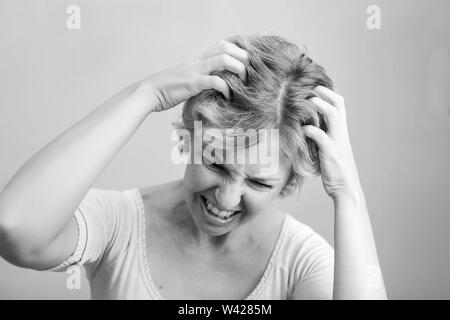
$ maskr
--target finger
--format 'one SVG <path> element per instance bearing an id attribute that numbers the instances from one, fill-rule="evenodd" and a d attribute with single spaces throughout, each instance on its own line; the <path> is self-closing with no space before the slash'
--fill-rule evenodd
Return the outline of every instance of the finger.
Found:
<path id="1" fill-rule="evenodd" d="M 230 99 L 230 90 L 227 84 L 223 79 L 218 76 L 208 76 L 204 77 L 200 77 L 198 81 L 197 85 L 200 90 L 201 91 L 211 89 L 213 89 L 220 92 L 224 95 L 226 99 Z"/>
<path id="2" fill-rule="evenodd" d="M 221 40 L 221 41 L 206 52 L 203 56 L 205 58 L 210 58 L 220 54 L 225 53 L 237 59 L 246 65 L 250 64 L 249 63 L 249 57 L 247 52 L 233 43 L 225 40 Z"/>
<path id="3" fill-rule="evenodd" d="M 306 125 L 302 126 L 304 132 L 306 136 L 310 138 L 316 142 L 321 152 L 326 152 L 326 151 L 331 149 L 332 144 L 330 139 L 324 131 L 319 128 L 316 127 L 311 125 Z"/>
<path id="4" fill-rule="evenodd" d="M 318 85 L 320 86 L 316 86 L 313 90 L 318 96 L 329 103 L 336 108 L 341 115 L 345 116 L 345 102 L 343 97 L 335 92 L 323 86 Z"/>
<path id="5" fill-rule="evenodd" d="M 320 114 L 322 114 L 325 119 L 328 129 L 328 134 L 333 135 L 338 124 L 339 118 L 337 109 L 324 100 L 320 98 L 316 97 L 314 97 L 309 99 L 309 100 L 316 108 Z"/>
<path id="6" fill-rule="evenodd" d="M 246 78 L 246 66 L 242 62 L 231 56 L 227 54 L 222 53 L 222 54 L 209 58 L 206 62 L 204 73 L 209 74 L 214 71 L 218 71 L 227 70 L 232 72 L 238 75 L 243 82 Z"/>

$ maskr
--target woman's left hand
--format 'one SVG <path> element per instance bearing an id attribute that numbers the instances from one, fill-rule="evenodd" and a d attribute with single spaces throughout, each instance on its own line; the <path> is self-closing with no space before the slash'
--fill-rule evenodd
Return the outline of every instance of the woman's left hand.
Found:
<path id="1" fill-rule="evenodd" d="M 323 115 L 328 128 L 327 133 L 319 128 L 311 125 L 304 125 L 303 128 L 306 135 L 317 143 L 319 149 L 320 169 L 322 180 L 325 190 L 330 197 L 334 200 L 344 196 L 357 196 L 360 189 L 360 182 L 350 142 L 347 125 L 345 105 L 344 98 L 328 88 L 322 86 L 318 86 L 312 90 L 317 96 L 310 99 L 317 109 L 319 113 Z"/>

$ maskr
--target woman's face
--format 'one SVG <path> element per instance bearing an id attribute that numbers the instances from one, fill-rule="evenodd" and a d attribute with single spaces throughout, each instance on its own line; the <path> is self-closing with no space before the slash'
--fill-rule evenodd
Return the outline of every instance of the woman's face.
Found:
<path id="1" fill-rule="evenodd" d="M 280 193 L 288 180 L 291 170 L 291 163 L 285 155 L 278 153 L 277 167 L 269 172 L 264 166 L 258 163 L 233 164 L 228 161 L 218 161 L 214 162 L 204 161 L 200 164 L 187 164 L 183 184 L 186 203 L 195 223 L 200 230 L 210 235 L 217 236 L 225 234 L 260 214 L 270 207 L 273 201 L 281 197 Z M 249 147 L 235 150 L 238 155 L 246 154 L 249 159 L 256 154 L 267 151 L 265 142 Z M 199 152 L 201 158 L 201 150 L 191 152 Z"/>

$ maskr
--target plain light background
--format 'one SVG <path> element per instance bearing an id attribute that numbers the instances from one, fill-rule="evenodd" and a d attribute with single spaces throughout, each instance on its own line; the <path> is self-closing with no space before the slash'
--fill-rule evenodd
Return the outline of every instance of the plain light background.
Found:
<path id="1" fill-rule="evenodd" d="M 177 1 L 172 0 L 144 1 L 32 1 L 2 0 L 0 6 L 0 186 L 1 189 L 24 162 L 47 143 L 125 86 L 150 74 L 194 57 L 219 40 L 235 34 L 270 33 L 283 36 L 306 48 L 313 59 L 323 65 L 333 77 L 338 92 L 345 96 L 352 144 L 368 206 L 389 298 L 394 299 L 450 299 L 450 252 L 448 248 L 450 220 L 450 189 L 448 165 L 450 161 L 450 4 L 448 0 L 436 1 L 366 1 L 362 0 L 326 1 L 276 0 L 272 1 L 209 0 Z M 169 111 L 151 115 L 96 181 L 94 187 L 121 190 L 164 182 L 182 177 L 185 167 L 172 165 L 170 153 L 175 144 L 170 139 L 172 121 L 177 119 L 181 110 L 179 106 Z M 32 271 L 15 267 L 0 259 L 0 299 L 70 299 L 89 298 L 89 285 L 84 279 L 80 290 L 70 290 L 65 286 L 69 274 Z M 284 207 L 298 219 L 312 227 L 333 244 L 333 207 L 318 177 L 306 181 L 300 199 L 287 201 Z M 381 30 L 370 30 L 366 27 L 367 7 L 373 4 L 381 8 Z M 73 4 L 81 8 L 81 30 L 68 30 L 66 8 Z"/>

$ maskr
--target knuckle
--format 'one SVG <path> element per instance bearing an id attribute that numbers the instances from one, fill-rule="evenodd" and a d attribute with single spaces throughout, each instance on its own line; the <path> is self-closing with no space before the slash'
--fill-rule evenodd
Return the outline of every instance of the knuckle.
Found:
<path id="1" fill-rule="evenodd" d="M 207 67 L 210 73 L 219 69 L 220 69 L 222 62 L 221 63 L 221 59 L 219 56 L 215 56 L 210 58 L 209 59 Z"/>
<path id="2" fill-rule="evenodd" d="M 244 73 L 245 75 L 246 71 L 246 67 L 245 64 L 240 61 L 238 61 L 238 64 L 240 71 Z"/>
<path id="3" fill-rule="evenodd" d="M 209 58 L 205 60 L 204 63 L 207 70 L 212 70 L 214 68 L 215 64 L 215 59 L 213 58 Z"/>
<path id="4" fill-rule="evenodd" d="M 319 98 L 315 96 L 313 97 L 312 97 L 308 100 L 311 102 L 315 104 L 317 104 L 319 100 Z"/>
<path id="5" fill-rule="evenodd" d="M 338 111 L 337 109 L 333 107 L 334 108 L 330 108 L 328 112 L 329 116 L 333 118 L 337 118 L 338 116 Z"/>
<path id="6" fill-rule="evenodd" d="M 225 65 L 226 64 L 229 62 L 229 56 L 225 53 L 221 53 L 219 57 L 220 57 L 220 62 Z"/>
<path id="7" fill-rule="evenodd" d="M 320 141 L 323 141 L 325 139 L 326 135 L 326 133 L 322 130 L 316 130 L 317 139 Z"/>
<path id="8" fill-rule="evenodd" d="M 228 42 L 235 42 L 237 38 L 238 40 L 239 36 L 233 35 L 232 36 L 228 36 L 227 38 L 223 39 Z"/>
<path id="9" fill-rule="evenodd" d="M 214 86 L 215 87 L 220 87 L 222 82 L 221 78 L 217 76 L 212 76 L 210 79 L 210 84 Z"/>
<path id="10" fill-rule="evenodd" d="M 224 40 L 223 39 L 219 41 L 218 46 L 222 51 L 226 51 L 228 47 L 228 43 Z"/>
<path id="11" fill-rule="evenodd" d="M 227 52 L 231 51 L 232 44 L 223 40 L 223 43 L 222 41 L 221 46 L 225 52 Z"/>
<path id="12" fill-rule="evenodd" d="M 208 80 L 208 82 L 212 85 L 216 85 L 218 82 L 217 76 L 210 76 Z"/>

